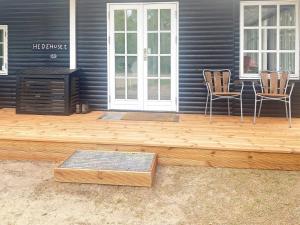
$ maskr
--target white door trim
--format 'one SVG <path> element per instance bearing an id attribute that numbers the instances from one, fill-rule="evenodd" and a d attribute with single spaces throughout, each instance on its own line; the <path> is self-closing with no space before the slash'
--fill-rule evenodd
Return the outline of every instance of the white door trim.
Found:
<path id="1" fill-rule="evenodd" d="M 147 2 L 143 3 L 107 3 L 107 67 L 108 95 L 107 93 L 108 110 L 130 110 L 167 111 L 174 111 L 178 112 L 179 108 L 179 104 L 178 100 L 179 90 L 178 59 L 179 61 L 178 50 L 179 46 L 178 41 L 178 35 L 179 31 L 178 20 L 179 5 L 178 2 Z M 144 88 L 145 76 L 143 71 L 146 70 L 143 68 L 144 62 L 140 63 L 140 60 L 138 60 L 139 64 L 138 70 L 142 69 L 142 72 L 137 72 L 143 76 L 138 85 L 143 90 L 139 90 L 139 98 L 142 98 L 142 102 L 138 104 L 135 103 L 131 104 L 131 102 L 127 100 L 123 104 L 119 104 L 119 106 L 114 105 L 115 98 L 113 95 L 114 91 L 111 89 L 114 88 L 114 60 L 112 56 L 114 53 L 114 40 L 111 35 L 113 19 L 112 11 L 117 8 L 126 9 L 132 9 L 136 8 L 143 13 L 137 17 L 141 20 L 140 21 L 144 21 L 144 12 L 143 8 L 151 7 L 151 5 L 154 6 L 154 5 L 162 7 L 165 5 L 171 6 L 171 9 L 175 11 L 175 15 L 174 19 L 172 23 L 172 30 L 174 28 L 175 36 L 172 40 L 172 52 L 171 56 L 173 64 L 172 63 L 172 68 L 174 72 L 172 71 L 173 78 L 172 79 L 172 98 L 174 105 L 171 109 L 166 108 L 163 101 L 160 100 L 160 104 L 149 107 L 145 107 L 144 103 L 145 95 Z M 143 41 L 138 41 L 142 43 L 142 47 L 138 47 L 138 53 L 142 59 L 144 54 L 143 49 L 144 49 L 143 44 L 144 45 Z M 143 22 L 140 22 L 138 25 L 138 30 L 144 26 Z M 140 34 L 145 35 L 144 30 Z M 137 40 L 146 40 L 143 36 L 142 39 Z M 135 108 L 133 107 L 134 105 L 139 107 Z"/>
<path id="2" fill-rule="evenodd" d="M 69 21 L 70 25 L 69 29 L 70 35 L 70 45 L 69 49 L 70 53 L 70 69 L 76 69 L 77 65 L 77 59 L 76 52 L 77 54 L 76 43 L 76 0 L 70 0 L 69 5 L 70 9 L 69 16 L 70 16 Z"/>

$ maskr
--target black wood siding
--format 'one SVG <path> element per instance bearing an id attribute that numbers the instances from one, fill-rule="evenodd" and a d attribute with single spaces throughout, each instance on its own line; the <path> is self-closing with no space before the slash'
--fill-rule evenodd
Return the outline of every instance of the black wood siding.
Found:
<path id="1" fill-rule="evenodd" d="M 206 98 L 206 89 L 202 82 L 202 68 L 227 68 L 234 69 L 234 45 L 233 0 L 183 0 L 179 2 L 179 108 L 181 112 L 203 112 Z M 84 73 L 81 78 L 81 99 L 89 101 L 93 108 L 98 109 L 107 109 L 107 34 L 106 7 L 107 1 L 91 0 L 78 0 L 77 28 L 78 60 L 78 67 L 83 69 Z M 220 113 L 226 111 L 224 102 L 215 103 L 215 110 Z"/>
<path id="2" fill-rule="evenodd" d="M 19 70 L 30 67 L 42 67 L 46 66 L 61 67 L 69 67 L 69 51 L 57 52 L 58 58 L 54 59 L 50 59 L 50 52 L 32 52 L 32 44 L 38 41 L 41 42 L 46 42 L 69 43 L 69 0 L 53 0 L 49 1 L 33 0 L 0 0 L 0 25 L 8 25 L 8 63 L 9 75 L 5 76 L 0 76 L 0 107 L 15 107 L 16 79 Z"/>
<path id="3" fill-rule="evenodd" d="M 239 0 L 179 0 L 179 108 L 181 112 L 203 113 L 206 99 L 206 89 L 202 82 L 202 69 L 207 68 L 218 69 L 227 68 L 231 69 L 235 79 L 239 79 Z M 9 76 L 0 76 L 0 107 L 15 107 L 15 77 L 19 69 L 34 66 L 69 66 L 69 52 L 60 53 L 57 59 L 51 60 L 48 53 L 33 53 L 31 49 L 32 43 L 38 40 L 43 41 L 69 42 L 69 0 L 42 1 L 38 0 L 0 0 L 0 24 L 9 25 Z M 141 0 L 116 0 L 112 1 L 100 0 L 77 0 L 77 46 L 78 68 L 82 68 L 81 84 L 81 100 L 89 103 L 92 109 L 107 110 L 107 23 L 106 6 L 107 2 L 145 2 Z M 251 114 L 253 110 L 253 91 L 248 84 L 244 96 L 244 114 Z M 284 115 L 281 103 L 267 103 L 263 109 L 264 115 Z M 294 115 L 300 115 L 300 88 L 298 83 L 295 89 L 293 101 L 293 109 Z M 214 104 L 214 112 L 220 114 L 227 113 L 227 104 L 221 101 Z M 239 104 L 231 103 L 232 109 L 235 114 L 239 114 Z M 234 88 L 238 90 L 239 86 Z"/>

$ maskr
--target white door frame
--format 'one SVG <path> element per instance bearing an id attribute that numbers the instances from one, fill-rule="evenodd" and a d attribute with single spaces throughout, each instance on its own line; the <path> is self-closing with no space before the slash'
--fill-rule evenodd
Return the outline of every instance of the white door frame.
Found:
<path id="1" fill-rule="evenodd" d="M 178 39 L 178 34 L 179 30 L 178 21 L 178 12 L 179 6 L 178 2 L 147 2 L 143 3 L 107 3 L 107 70 L 108 92 L 107 98 L 108 104 L 108 110 L 118 110 L 151 111 L 173 111 L 178 112 L 179 108 L 178 97 L 179 93 L 178 62 L 178 46 L 179 48 Z M 139 62 L 138 71 L 138 75 L 141 75 L 142 77 L 138 79 L 138 99 L 142 94 L 142 99 L 140 99 L 139 103 L 128 100 L 118 102 L 118 105 L 114 104 L 115 96 L 112 96 L 114 91 L 111 89 L 115 87 L 114 82 L 114 60 L 112 56 L 114 56 L 114 39 L 111 34 L 111 31 L 113 31 L 113 15 L 112 11 L 117 8 L 120 9 L 138 9 L 138 18 L 140 21 L 144 21 L 144 12 L 143 7 L 148 8 L 153 6 L 162 7 L 163 5 L 167 5 L 171 8 L 175 10 L 175 16 L 171 26 L 176 32 L 171 42 L 172 50 L 171 59 L 173 64 L 171 73 L 173 77 L 171 80 L 172 84 L 171 97 L 174 102 L 173 103 L 174 107 L 170 108 L 166 108 L 163 101 L 159 100 L 160 101 L 158 105 L 148 105 L 148 107 L 144 105 L 145 101 L 146 88 L 145 87 L 145 79 L 147 79 L 144 72 L 145 71 L 144 64 L 144 47 L 145 41 L 139 41 L 138 52 L 138 64 Z M 145 30 L 143 29 L 144 23 L 140 22 L 138 25 L 138 40 L 145 40 L 144 36 Z M 142 30 L 140 33 L 140 28 Z"/>

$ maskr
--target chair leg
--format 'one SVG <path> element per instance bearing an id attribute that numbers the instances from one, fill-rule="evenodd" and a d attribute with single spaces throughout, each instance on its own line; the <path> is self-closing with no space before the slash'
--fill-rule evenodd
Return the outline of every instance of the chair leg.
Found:
<path id="1" fill-rule="evenodd" d="M 289 106 L 289 126 L 291 129 L 291 100 L 289 97 L 289 104 L 288 102 Z"/>
<path id="2" fill-rule="evenodd" d="M 286 119 L 288 120 L 289 119 L 288 106 L 287 100 L 285 97 L 285 105 Z"/>
<path id="3" fill-rule="evenodd" d="M 206 102 L 205 111 L 205 115 L 207 115 L 207 109 L 209 97 L 209 92 L 207 95 Z"/>
<path id="4" fill-rule="evenodd" d="M 262 106 L 263 100 L 263 98 L 260 98 L 260 107 L 259 108 L 258 117 L 260 117 L 261 113 Z"/>
<path id="5" fill-rule="evenodd" d="M 241 117 L 241 122 L 243 122 L 243 107 L 242 96 L 240 96 L 240 103 Z"/>
<path id="6" fill-rule="evenodd" d="M 231 99 L 227 98 L 228 112 L 229 117 L 230 115 L 230 100 Z"/>
<path id="7" fill-rule="evenodd" d="M 257 97 L 255 94 L 255 99 L 254 112 L 254 116 L 253 123 L 256 124 L 256 118 L 257 104 Z"/>
<path id="8" fill-rule="evenodd" d="M 212 98 L 212 94 L 210 97 L 210 123 L 212 119 L 212 101 L 213 103 Z"/>

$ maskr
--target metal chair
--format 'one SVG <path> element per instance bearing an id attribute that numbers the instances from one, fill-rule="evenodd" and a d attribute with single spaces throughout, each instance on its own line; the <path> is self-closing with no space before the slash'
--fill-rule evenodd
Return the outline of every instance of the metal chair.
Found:
<path id="1" fill-rule="evenodd" d="M 261 102 L 260 103 L 258 114 L 258 117 L 260 117 L 262 106 L 263 101 L 272 100 L 284 102 L 285 104 L 286 117 L 289 121 L 289 127 L 291 127 L 291 97 L 294 87 L 294 82 L 289 86 L 290 78 L 288 72 L 276 72 L 264 71 L 260 73 L 260 77 L 259 86 L 260 90 L 257 90 L 256 87 L 255 82 L 253 82 L 253 87 L 255 94 L 255 101 L 254 118 L 253 123 L 256 124 L 257 102 Z"/>
<path id="2" fill-rule="evenodd" d="M 210 102 L 210 122 L 212 118 L 212 104 L 214 100 L 223 99 L 227 99 L 228 107 L 228 115 L 230 115 L 230 99 L 236 99 L 240 101 L 241 119 L 242 122 L 243 120 L 243 115 L 242 96 L 242 92 L 244 87 L 244 83 L 242 81 L 242 86 L 240 92 L 232 92 L 230 91 L 230 87 L 231 71 L 226 69 L 224 70 L 209 70 L 207 69 L 203 70 L 203 75 L 206 86 L 208 91 L 205 110 L 205 116 L 207 113 L 208 102 Z M 241 83 L 238 81 L 234 83 Z"/>

